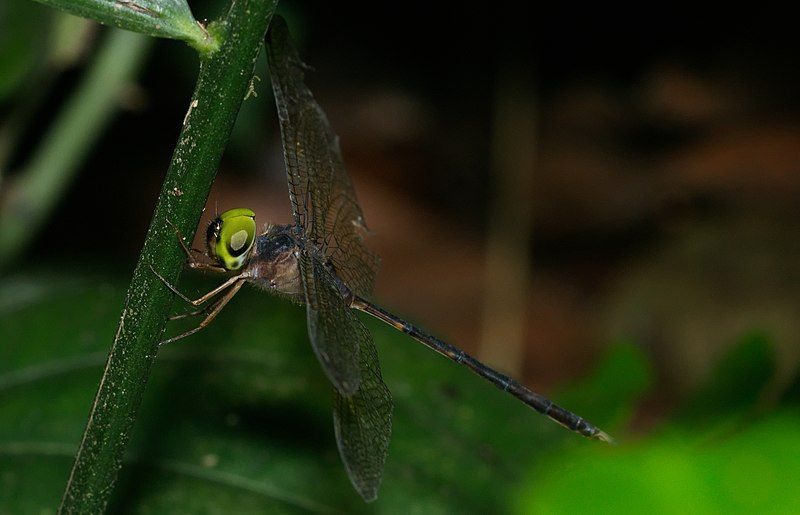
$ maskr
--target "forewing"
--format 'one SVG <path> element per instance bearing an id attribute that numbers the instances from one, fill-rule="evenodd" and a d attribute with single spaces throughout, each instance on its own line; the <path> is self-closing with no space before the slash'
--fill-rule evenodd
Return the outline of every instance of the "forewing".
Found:
<path id="1" fill-rule="evenodd" d="M 332 130 L 325 114 L 304 82 L 304 65 L 292 43 L 285 21 L 276 15 L 271 24 L 267 37 L 267 46 L 272 84 L 281 127 L 282 140 L 292 207 L 296 223 L 304 229 L 306 237 L 324 253 L 338 275 L 354 293 L 363 296 L 370 295 L 378 265 L 378 257 L 364 246 L 362 238 L 366 228 L 352 183 L 344 167 L 337 137 Z"/>
<path id="2" fill-rule="evenodd" d="M 339 451 L 352 484 L 366 502 L 376 499 L 382 476 L 391 435 L 393 403 L 390 391 L 382 379 L 378 357 L 374 344 L 367 333 L 367 340 L 363 342 L 360 351 L 361 385 L 354 395 L 347 396 L 335 391 L 334 410 L 334 428 Z M 362 329 L 366 332 L 366 328 L 361 324 Z"/>
<path id="3" fill-rule="evenodd" d="M 308 331 L 312 347 L 325 372 L 337 391 L 345 395 L 354 393 L 358 389 L 361 379 L 361 367 L 359 361 L 360 350 L 363 345 L 371 343 L 371 337 L 353 310 L 346 306 L 335 280 L 319 261 L 301 252 L 299 263 L 306 301 Z"/>
<path id="4" fill-rule="evenodd" d="M 276 16 L 272 21 L 266 42 L 272 85 L 278 111 L 292 207 L 296 224 L 303 229 L 305 237 L 315 247 L 301 251 L 300 268 L 307 303 L 308 327 L 313 348 L 335 388 L 334 423 L 338 447 L 349 476 L 355 488 L 365 500 L 375 500 L 381 479 L 390 437 L 393 406 L 391 395 L 381 377 L 378 359 L 370 334 L 354 312 L 345 305 L 336 281 L 323 263 L 313 252 L 318 249 L 336 274 L 354 294 L 366 296 L 371 292 L 379 260 L 363 243 L 362 236 L 366 228 L 353 186 L 344 168 L 338 141 L 324 113 L 304 83 L 304 66 L 293 46 L 284 20 Z"/>

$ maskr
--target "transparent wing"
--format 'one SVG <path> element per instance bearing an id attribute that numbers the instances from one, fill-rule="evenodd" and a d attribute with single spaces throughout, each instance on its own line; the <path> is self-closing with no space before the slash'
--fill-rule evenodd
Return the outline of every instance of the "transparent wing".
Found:
<path id="1" fill-rule="evenodd" d="M 312 347 L 326 374 L 337 390 L 346 395 L 353 394 L 358 389 L 361 379 L 361 367 L 359 361 L 360 347 L 371 343 L 371 337 L 358 318 L 355 311 L 346 306 L 336 282 L 322 263 L 302 252 L 299 259 L 300 269 L 306 301 L 308 331 Z"/>
<path id="2" fill-rule="evenodd" d="M 302 229 L 308 246 L 300 255 L 300 269 L 307 303 L 308 327 L 312 345 L 326 373 L 335 386 L 334 426 L 339 450 L 349 476 L 356 490 L 367 500 L 376 499 L 390 440 L 393 404 L 390 392 L 381 378 L 378 359 L 370 334 L 354 312 L 345 305 L 338 283 L 323 263 L 329 264 L 338 278 L 355 294 L 367 297 L 371 291 L 378 265 L 377 256 L 364 246 L 362 239 L 365 225 L 353 186 L 344 168 L 338 141 L 324 113 L 304 83 L 304 66 L 292 44 L 284 19 L 274 17 L 266 40 L 273 90 L 279 115 L 290 197 L 296 225 Z M 316 249 L 325 255 L 323 259 L 316 258 Z"/>
<path id="3" fill-rule="evenodd" d="M 354 395 L 348 397 L 335 391 L 334 412 L 334 426 L 338 448 L 349 477 L 354 487 L 367 502 L 376 499 L 382 476 L 391 434 L 393 403 L 390 391 L 382 380 L 378 358 L 374 344 L 367 333 L 367 340 L 362 343 L 360 354 L 361 378 L 361 386 Z M 366 333 L 367 329 L 361 324 L 362 330 Z"/>
<path id="4" fill-rule="evenodd" d="M 337 274 L 354 293 L 363 296 L 370 295 L 379 262 L 377 256 L 364 246 L 362 238 L 366 228 L 352 183 L 344 167 L 337 137 L 332 130 L 325 114 L 304 83 L 304 65 L 292 43 L 285 21 L 276 15 L 271 24 L 267 39 L 267 47 L 272 85 L 279 117 L 292 207 L 296 224 L 304 229 L 305 237 L 325 254 Z"/>

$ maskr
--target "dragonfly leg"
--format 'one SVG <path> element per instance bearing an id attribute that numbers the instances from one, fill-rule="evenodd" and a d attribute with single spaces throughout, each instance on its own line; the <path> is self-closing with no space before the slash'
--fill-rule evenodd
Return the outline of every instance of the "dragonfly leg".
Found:
<path id="1" fill-rule="evenodd" d="M 211 304 L 196 310 L 191 311 L 183 313 L 170 315 L 167 320 L 171 321 L 196 316 L 203 314 L 208 312 L 210 308 L 214 306 L 214 304 Z"/>
<path id="2" fill-rule="evenodd" d="M 197 299 L 193 300 L 186 296 L 170 283 L 160 274 L 154 268 L 151 263 L 149 266 L 154 274 L 174 293 L 186 302 L 194 306 L 200 306 L 226 289 L 239 280 L 244 279 L 244 273 L 230 278 L 223 283 L 206 294 Z"/>
<path id="3" fill-rule="evenodd" d="M 188 261 L 188 266 L 193 269 L 197 270 L 213 272 L 218 273 L 226 273 L 229 271 L 222 267 L 206 263 L 195 261 Z M 195 249 L 191 249 L 192 251 L 199 252 Z"/>
<path id="4" fill-rule="evenodd" d="M 168 218 L 166 221 L 174 230 L 182 249 L 187 257 L 188 266 L 193 269 L 221 273 L 225 273 L 228 271 L 223 267 L 198 261 L 192 253 L 193 252 L 207 257 L 205 253 L 197 249 L 191 248 L 191 249 L 186 245 L 185 240 L 179 228 L 172 223 Z"/>
<path id="5" fill-rule="evenodd" d="M 174 342 L 192 335 L 198 332 L 209 325 L 224 307 L 235 295 L 241 288 L 244 284 L 245 280 L 237 277 L 238 281 L 234 283 L 232 287 L 219 299 L 215 303 L 208 314 L 198 326 L 190 330 L 176 336 L 163 341 L 159 343 L 159 346 Z"/>
<path id="6" fill-rule="evenodd" d="M 191 262 L 195 262 L 194 256 L 192 255 L 190 250 L 185 243 L 185 239 L 182 234 L 179 228 L 168 219 L 166 221 L 173 229 L 184 252 L 187 256 L 187 259 Z"/>

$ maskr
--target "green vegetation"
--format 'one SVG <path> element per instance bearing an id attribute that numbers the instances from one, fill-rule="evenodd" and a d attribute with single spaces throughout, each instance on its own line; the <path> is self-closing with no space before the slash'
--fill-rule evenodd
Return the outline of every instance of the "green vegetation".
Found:
<path id="1" fill-rule="evenodd" d="M 112 2 L 105 0 L 83 0 L 79 2 L 59 1 L 47 3 L 102 22 L 151 35 L 183 39 L 199 51 L 201 59 L 199 76 L 141 254 L 130 285 L 108 359 L 61 506 L 63 512 L 100 512 L 107 505 L 144 394 L 173 295 L 150 270 L 151 265 L 172 281 L 177 281 L 184 259 L 168 221 L 188 235 L 194 232 L 229 137 L 252 76 L 254 64 L 278 0 L 235 0 L 223 18 L 208 27 L 208 31 L 195 22 L 185 0 L 151 0 L 132 2 Z M 61 180 L 56 174 L 40 173 L 36 188 L 28 188 L 35 195 Z M 90 137 L 76 148 L 85 149 Z M 30 172 L 20 182 L 31 181 Z"/>
<path id="2" fill-rule="evenodd" d="M 308 346 L 302 309 L 246 288 L 216 322 L 189 344 L 163 348 L 151 378 L 110 510 L 117 512 L 264 512 L 501 513 L 576 512 L 638 513 L 790 511 L 792 485 L 797 483 L 800 454 L 796 388 L 768 407 L 759 398 L 774 378 L 760 373 L 772 359 L 771 346 L 761 337 L 747 338 L 730 353 L 707 388 L 686 401 L 693 416 L 680 414 L 641 434 L 626 429 L 634 406 L 646 396 L 652 376 L 647 358 L 633 345 L 616 345 L 589 379 L 554 397 L 609 427 L 621 442 L 612 448 L 574 437 L 391 329 L 366 319 L 375 335 L 387 381 L 396 398 L 395 428 L 381 494 L 375 504 L 365 505 L 352 490 L 336 452 L 330 421 L 330 389 Z M 0 512 L 40 512 L 57 504 L 104 365 L 107 342 L 113 336 L 124 291 L 122 280 L 105 277 L 62 277 L 39 273 L 8 278 L 0 289 L 0 333 L 13 336 L 3 344 L 0 373 Z M 193 276 L 186 289 L 203 292 L 214 280 Z M 714 411 L 722 397 L 728 401 L 724 411 Z M 695 410 L 705 410 L 710 416 L 697 418 Z"/>
<path id="3" fill-rule="evenodd" d="M 92 19 L 104 24 L 151 36 L 182 40 L 194 48 L 203 56 L 218 50 L 220 44 L 219 37 L 208 30 L 194 19 L 186 0 L 36 0 L 43 4 L 63 10 L 72 14 Z"/>

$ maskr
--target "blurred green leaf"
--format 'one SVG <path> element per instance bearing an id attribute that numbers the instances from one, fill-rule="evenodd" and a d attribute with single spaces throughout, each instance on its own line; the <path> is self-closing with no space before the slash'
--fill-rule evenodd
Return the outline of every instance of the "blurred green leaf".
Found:
<path id="1" fill-rule="evenodd" d="M 23 81 L 39 62 L 39 58 L 47 43 L 46 36 L 47 31 L 42 29 L 48 26 L 48 14 L 47 10 L 27 0 L 12 0 L 0 2 L 0 101 L 2 101 L 17 88 L 21 86 Z"/>
<path id="2" fill-rule="evenodd" d="M 800 402 L 800 371 L 797 371 L 793 379 L 781 395 L 781 402 L 786 405 L 792 405 L 797 406 Z"/>
<path id="3" fill-rule="evenodd" d="M 703 423 L 713 423 L 723 417 L 731 414 L 740 413 L 754 407 L 774 376 L 777 369 L 776 357 L 772 346 L 766 335 L 760 332 L 753 332 L 748 334 L 722 358 L 715 368 L 706 386 L 696 393 L 691 398 L 680 411 L 677 420 L 681 422 L 696 424 Z"/>
<path id="4" fill-rule="evenodd" d="M 599 449 L 585 449 L 568 453 L 567 458 L 573 465 L 569 467 L 558 467 L 564 458 L 551 458 L 539 464 L 531 473 L 530 480 L 519 498 L 517 513 L 760 513 L 794 513 L 797 507 L 796 486 L 800 481 L 800 414 L 785 409 L 755 422 L 744 430 L 728 438 L 709 442 L 703 433 L 695 434 L 692 427 L 685 427 L 681 434 L 672 433 L 646 441 L 623 446 L 615 452 Z"/>
<path id="5" fill-rule="evenodd" d="M 92 35 L 97 29 L 96 25 L 90 20 L 60 12 L 54 12 L 54 17 L 50 34 L 49 60 L 56 69 L 63 69 L 76 64 L 88 51 L 93 41 Z"/>
<path id="6" fill-rule="evenodd" d="M 619 343 L 612 346 L 601 360 L 599 368 L 585 380 L 569 388 L 561 397 L 566 406 L 610 432 L 614 436 L 614 429 L 619 427 L 629 420 L 640 399 L 649 391 L 653 382 L 653 373 L 644 352 L 636 345 L 625 343 Z"/>
<path id="7" fill-rule="evenodd" d="M 129 32 L 113 30 L 108 35 L 84 78 L 65 104 L 41 142 L 20 171 L 4 186 L 15 194 L 5 196 L 0 206 L 0 267 L 15 263 L 27 244 L 31 241 L 79 168 L 80 163 L 117 108 L 121 92 L 138 71 L 152 40 Z M 2 168 L 4 142 L 0 133 L 0 168 Z"/>
<path id="8" fill-rule="evenodd" d="M 308 344 L 303 309 L 247 289 L 204 331 L 189 340 L 161 349 L 110 510 L 115 513 L 170 512 L 307 512 L 452 513 L 505 511 L 529 464 L 553 452 L 558 442 L 573 441 L 579 447 L 604 447 L 570 434 L 464 370 L 431 352 L 396 331 L 369 321 L 379 348 L 386 380 L 395 397 L 396 411 L 393 440 L 378 502 L 366 506 L 351 488 L 336 451 L 331 418 L 331 390 Z M 37 512 L 57 506 L 113 334 L 123 296 L 120 283 L 95 279 L 67 278 L 52 281 L 44 274 L 5 279 L 0 290 L 4 307 L 0 315 L 0 457 L 0 512 Z M 198 279 L 187 291 L 204 291 L 211 283 Z"/>
<path id="9" fill-rule="evenodd" d="M 748 335 L 723 358 L 706 387 L 696 394 L 670 423 L 654 436 L 636 441 L 624 441 L 615 449 L 591 447 L 565 448 L 561 454 L 546 456 L 532 467 L 517 500 L 516 513 L 792 513 L 796 508 L 796 499 L 793 493 L 800 478 L 800 414 L 786 405 L 770 412 L 757 414 L 752 408 L 775 373 L 775 358 L 769 341 L 760 332 Z M 625 359 L 610 359 L 603 368 L 624 373 L 623 367 L 608 366 Z"/>
<path id="10" fill-rule="evenodd" d="M 182 40 L 204 53 L 215 49 L 219 43 L 204 30 L 194 19 L 186 0 L 36 0 L 41 3 L 80 16 L 92 19 L 104 24 L 151 36 Z"/>

